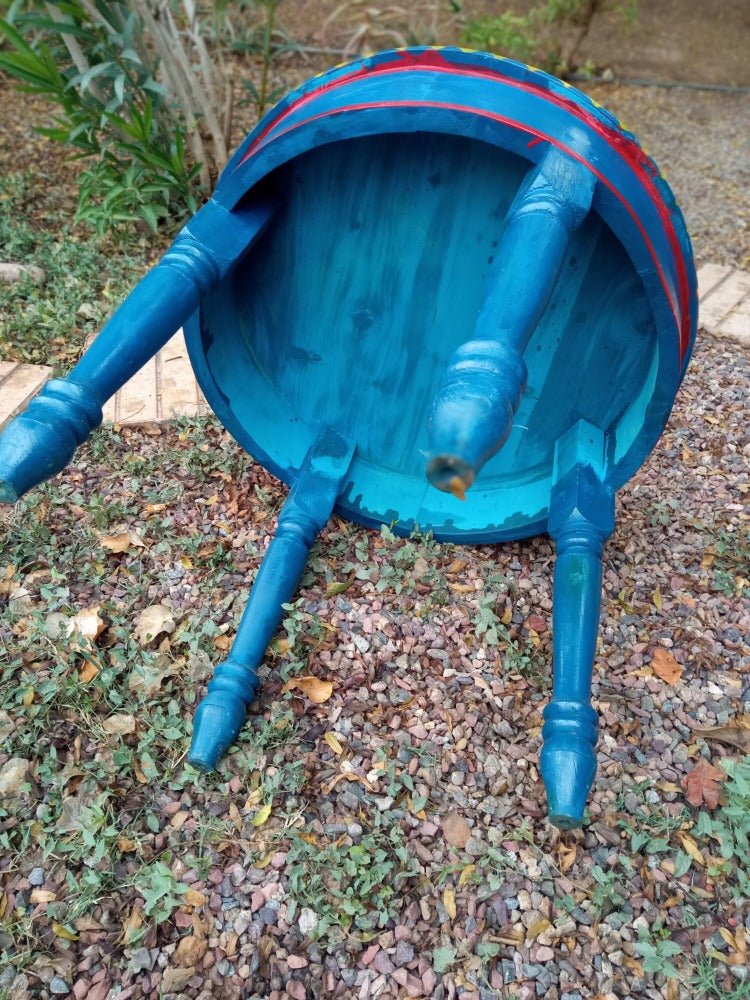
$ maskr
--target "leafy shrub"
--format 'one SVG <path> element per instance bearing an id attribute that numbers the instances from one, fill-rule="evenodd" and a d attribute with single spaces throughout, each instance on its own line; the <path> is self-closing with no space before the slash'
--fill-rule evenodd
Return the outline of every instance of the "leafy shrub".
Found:
<path id="1" fill-rule="evenodd" d="M 50 15 L 46 17 L 40 5 L 15 1 L 7 10 L 6 20 L 0 20 L 0 33 L 11 44 L 11 51 L 0 52 L 0 68 L 17 80 L 22 90 L 40 94 L 59 107 L 54 127 L 39 130 L 45 135 L 74 148 L 80 156 L 94 158 L 82 175 L 77 215 L 100 232 L 143 219 L 154 231 L 163 217 L 181 217 L 197 208 L 197 179 L 202 167 L 199 162 L 188 163 L 185 149 L 187 130 L 183 115 L 176 113 L 167 90 L 156 78 L 157 62 L 143 41 L 143 25 L 136 13 L 121 3 L 97 3 L 69 2 L 45 5 Z"/>
<path id="2" fill-rule="evenodd" d="M 595 9 L 595 0 L 538 0 L 525 15 L 519 15 L 510 10 L 497 15 L 487 15 L 468 23 L 462 34 L 462 40 L 470 46 L 527 62 L 533 61 L 548 72 L 564 74 L 571 70 L 570 63 Z M 578 36 L 565 50 L 559 37 L 560 26 L 579 26 Z M 638 0 L 623 0 L 619 9 L 627 23 L 632 23 L 636 16 Z"/>

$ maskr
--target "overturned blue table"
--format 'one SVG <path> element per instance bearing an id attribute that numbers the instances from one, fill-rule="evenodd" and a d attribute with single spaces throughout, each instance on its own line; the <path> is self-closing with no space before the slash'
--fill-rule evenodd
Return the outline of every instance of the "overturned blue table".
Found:
<path id="1" fill-rule="evenodd" d="M 216 415 L 244 448 L 291 487 L 227 660 L 220 664 L 196 713 L 190 761 L 211 770 L 238 734 L 257 689 L 257 667 L 303 572 L 311 545 L 333 512 L 371 528 L 386 524 L 407 535 L 417 526 L 444 541 L 486 544 L 548 532 L 556 543 L 553 625 L 554 687 L 544 722 L 541 764 L 552 822 L 566 829 L 580 824 L 596 768 L 597 717 L 591 705 L 591 683 L 598 629 L 603 547 L 614 527 L 614 493 L 641 466 L 660 436 L 689 359 L 696 331 L 696 280 L 689 239 L 671 191 L 648 156 L 608 112 L 560 81 L 518 63 L 464 50 L 419 48 L 379 54 L 314 78 L 281 102 L 246 139 L 220 178 L 216 192 L 124 302 L 67 378 L 51 380 L 0 437 L 0 500 L 8 503 L 62 468 L 101 420 L 101 407 L 183 324 L 197 380 Z"/>

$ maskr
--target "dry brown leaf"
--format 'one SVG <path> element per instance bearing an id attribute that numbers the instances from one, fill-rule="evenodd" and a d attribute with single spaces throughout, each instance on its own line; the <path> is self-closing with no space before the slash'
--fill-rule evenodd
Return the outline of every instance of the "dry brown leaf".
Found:
<path id="1" fill-rule="evenodd" d="M 136 842 L 130 838 L 129 838 L 123 836 L 118 839 L 118 849 L 123 853 L 128 853 L 135 852 L 138 846 Z"/>
<path id="2" fill-rule="evenodd" d="M 80 611 L 68 621 L 66 630 L 68 638 L 79 636 L 93 642 L 99 636 L 106 626 L 99 614 L 100 606 L 95 606 Z"/>
<path id="3" fill-rule="evenodd" d="M 180 810 L 172 816 L 170 823 L 170 827 L 175 830 L 180 830 L 189 817 L 189 812 L 185 810 Z"/>
<path id="4" fill-rule="evenodd" d="M 32 890 L 29 897 L 31 902 L 35 904 L 42 904 L 54 901 L 57 897 L 55 892 L 48 890 L 38 888 Z"/>
<path id="5" fill-rule="evenodd" d="M 324 738 L 325 742 L 335 754 L 339 755 L 343 753 L 343 748 L 338 738 L 335 733 L 330 731 L 325 733 Z"/>
<path id="6" fill-rule="evenodd" d="M 545 918 L 540 918 L 532 923 L 528 928 L 526 938 L 527 942 L 533 941 L 541 934 L 549 929 L 551 925 L 550 921 Z"/>
<path id="7" fill-rule="evenodd" d="M 563 874 L 570 870 L 576 860 L 577 852 L 575 845 L 568 845 L 560 843 L 558 847 L 557 856 L 557 860 L 560 870 Z"/>
<path id="8" fill-rule="evenodd" d="M 683 778 L 682 785 L 686 792 L 686 799 L 692 806 L 699 807 L 705 805 L 709 810 L 718 806 L 721 787 L 720 783 L 724 781 L 726 777 L 725 773 L 702 758 L 697 766 Z"/>
<path id="9" fill-rule="evenodd" d="M 134 531 L 126 530 L 114 535 L 100 535 L 99 540 L 102 547 L 113 553 L 118 554 L 128 551 L 131 547 L 136 548 L 145 547 L 145 543 L 138 533 Z"/>
<path id="10" fill-rule="evenodd" d="M 469 864 L 463 869 L 459 878 L 458 884 L 459 888 L 465 886 L 472 878 L 476 870 L 476 864 Z"/>
<path id="11" fill-rule="evenodd" d="M 69 929 L 69 928 L 62 924 L 57 922 L 53 922 L 52 929 L 56 936 L 68 941 L 76 941 L 79 939 L 79 935 Z"/>
<path id="12" fill-rule="evenodd" d="M 654 674 L 672 686 L 682 676 L 682 668 L 671 653 L 663 647 L 658 647 L 653 650 L 651 666 Z"/>
<path id="13" fill-rule="evenodd" d="M 333 693 L 333 683 L 330 681 L 325 681 L 313 676 L 305 676 L 294 678 L 287 682 L 282 688 L 282 692 L 297 690 L 301 691 L 309 700 L 315 704 L 321 704 L 329 700 Z"/>
<path id="14" fill-rule="evenodd" d="M 188 890 L 183 894 L 182 898 L 185 904 L 194 907 L 199 907 L 205 904 L 207 900 L 207 896 L 201 892 L 192 888 L 188 888 Z"/>
<path id="15" fill-rule="evenodd" d="M 442 825 L 443 835 L 448 844 L 458 848 L 463 849 L 471 836 L 471 829 L 465 819 L 459 814 L 455 812 L 449 812 L 443 819 Z"/>
<path id="16" fill-rule="evenodd" d="M 162 634 L 174 632 L 175 624 L 171 608 L 163 604 L 156 604 L 143 609 L 138 617 L 135 628 L 135 636 L 140 645 L 144 646 L 149 644 Z"/>
<path id="17" fill-rule="evenodd" d="M 455 893 L 453 889 L 449 887 L 446 887 L 443 894 L 443 905 L 451 920 L 455 920 L 457 912 L 455 898 Z"/>
<path id="18" fill-rule="evenodd" d="M 269 801 L 261 807 L 253 818 L 252 823 L 253 827 L 259 827 L 265 824 L 268 820 L 272 811 L 272 805 Z"/>
<path id="19" fill-rule="evenodd" d="M 142 926 L 143 922 L 140 908 L 135 907 L 127 919 L 123 923 L 122 933 L 121 937 L 124 944 L 128 945 L 133 942 Z"/>
<path id="20" fill-rule="evenodd" d="M 445 571 L 447 575 L 453 575 L 462 571 L 466 565 L 466 562 L 461 560 L 456 559 L 451 562 Z"/>
<path id="21" fill-rule="evenodd" d="M 352 772 L 341 772 L 322 786 L 323 793 L 327 795 L 342 780 L 361 783 L 367 790 L 372 792 L 376 791 L 375 786 L 365 777 Z"/>
<path id="22" fill-rule="evenodd" d="M 123 736 L 135 733 L 137 726 L 135 717 L 130 714 L 115 714 L 106 719 L 102 724 L 102 729 L 107 733 L 111 735 Z"/>
<path id="23" fill-rule="evenodd" d="M 687 834 L 680 834 L 679 837 L 684 851 L 700 866 L 705 867 L 705 860 L 696 842 L 693 837 Z"/>
<path id="24" fill-rule="evenodd" d="M 208 947 L 208 941 L 204 938 L 197 937 L 194 935 L 190 935 L 181 939 L 178 944 L 173 956 L 173 960 L 177 965 L 185 967 L 194 966 L 204 957 Z"/>
<path id="25" fill-rule="evenodd" d="M 91 660 L 86 659 L 79 673 L 79 680 L 83 683 L 88 683 L 98 675 L 99 669 Z"/>
<path id="26" fill-rule="evenodd" d="M 735 747 L 746 752 L 750 752 L 750 716 L 744 715 L 725 726 L 720 726 L 693 730 L 692 735 L 724 743 Z"/>

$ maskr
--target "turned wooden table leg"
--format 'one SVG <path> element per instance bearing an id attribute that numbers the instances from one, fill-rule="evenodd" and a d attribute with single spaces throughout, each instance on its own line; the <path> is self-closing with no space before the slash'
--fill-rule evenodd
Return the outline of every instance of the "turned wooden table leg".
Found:
<path id="1" fill-rule="evenodd" d="M 585 806 L 596 772 L 595 748 L 598 736 L 598 718 L 591 704 L 591 685 L 599 625 L 601 593 L 603 546 L 614 527 L 614 495 L 599 477 L 597 450 L 601 458 L 604 440 L 600 431 L 582 422 L 567 436 L 573 444 L 566 457 L 558 446 L 558 480 L 552 494 L 548 529 L 556 544 L 553 616 L 553 658 L 554 676 L 552 700 L 545 710 L 540 768 L 547 792 L 550 822 L 564 829 L 580 826 Z"/>
<path id="2" fill-rule="evenodd" d="M 511 205 L 472 340 L 462 345 L 453 355 L 433 401 L 429 421 L 430 452 L 426 472 L 434 487 L 462 497 L 485 462 L 501 448 L 508 436 L 528 378 L 522 353 L 543 315 L 556 284 L 571 239 L 589 212 L 596 182 L 592 173 L 579 163 L 553 148 L 529 174 Z"/>
<path id="3" fill-rule="evenodd" d="M 196 709 L 189 763 L 202 770 L 212 770 L 239 733 L 244 722 L 247 708 L 255 696 L 258 685 L 257 669 L 283 615 L 283 605 L 292 600 L 313 543 L 328 521 L 352 460 L 355 448 L 336 432 L 326 428 L 319 436 L 306 457 L 297 479 L 279 515 L 276 533 L 266 553 L 256 578 L 228 659 L 218 666 L 206 694 Z"/>
<path id="4" fill-rule="evenodd" d="M 22 413 L 10 422 L 0 437 L 0 503 L 13 503 L 25 492 L 65 468 L 77 448 L 102 421 L 102 405 L 171 338 L 197 308 L 203 295 L 218 284 L 257 239 L 273 214 L 274 206 L 264 203 L 231 212 L 212 199 L 183 229 L 157 266 L 141 280 L 67 377 L 50 380 Z"/>

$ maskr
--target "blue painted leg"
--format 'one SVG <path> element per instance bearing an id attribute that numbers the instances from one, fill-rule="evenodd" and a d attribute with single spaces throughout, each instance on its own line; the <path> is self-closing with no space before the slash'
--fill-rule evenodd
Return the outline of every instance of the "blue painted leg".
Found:
<path id="1" fill-rule="evenodd" d="M 320 434 L 307 456 L 296 481 L 279 515 L 276 534 L 267 551 L 256 578 L 228 659 L 218 666 L 204 698 L 196 709 L 192 742 L 188 760 L 194 767 L 211 771 L 239 733 L 244 722 L 247 708 L 255 696 L 258 685 L 257 669 L 282 617 L 282 605 L 291 601 L 306 564 L 310 549 L 329 518 L 345 480 L 354 452 L 354 447 L 337 433 L 327 428 Z"/>
<path id="2" fill-rule="evenodd" d="M 183 229 L 158 265 L 148 273 L 113 315 L 93 344 L 66 378 L 50 380 L 22 413 L 11 422 L 0 437 L 0 503 L 13 503 L 29 489 L 65 468 L 76 449 L 102 421 L 101 407 L 135 372 L 143 366 L 196 310 L 203 295 L 217 285 L 263 231 L 273 212 L 273 206 L 266 203 L 231 212 L 212 199 Z"/>
<path id="3" fill-rule="evenodd" d="M 548 530 L 556 542 L 557 555 L 554 578 L 553 645 L 554 682 L 552 700 L 545 710 L 540 768 L 547 792 L 550 821 L 564 830 L 580 826 L 585 806 L 596 772 L 595 748 L 598 736 L 598 718 L 591 705 L 591 684 L 599 623 L 601 591 L 603 546 L 614 527 L 614 495 L 600 478 L 600 464 L 595 453 L 603 454 L 603 435 L 582 422 L 567 437 L 573 439 L 574 448 L 558 445 L 558 479 L 552 495 Z M 569 464 L 577 455 L 580 464 Z"/>
<path id="4" fill-rule="evenodd" d="M 571 237 L 587 215 L 594 192 L 595 178 L 585 167 L 553 148 L 530 174 L 512 203 L 494 266 L 489 275 L 487 293 L 478 318 L 474 338 L 454 353 L 433 402 L 429 420 L 430 452 L 426 473 L 432 485 L 462 498 L 484 463 L 502 447 L 512 428 L 513 419 L 526 384 L 527 373 L 522 354 L 552 295 Z"/>

